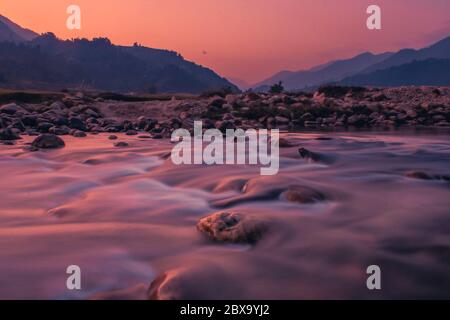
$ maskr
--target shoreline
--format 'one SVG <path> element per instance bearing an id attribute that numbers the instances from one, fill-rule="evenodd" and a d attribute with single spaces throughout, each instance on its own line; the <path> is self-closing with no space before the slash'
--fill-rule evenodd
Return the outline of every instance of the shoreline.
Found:
<path id="1" fill-rule="evenodd" d="M 103 132 L 114 133 L 123 132 L 129 135 L 137 135 L 145 132 L 155 139 L 169 138 L 175 129 L 182 128 L 192 131 L 194 121 L 203 121 L 205 129 L 215 128 L 223 132 L 227 129 L 274 129 L 299 131 L 310 130 L 377 130 L 405 128 L 417 130 L 436 128 L 450 129 L 450 88 L 436 88 L 432 87 L 420 88 L 408 87 L 381 89 L 355 89 L 330 86 L 320 90 L 313 94 L 305 93 L 260 94 L 252 93 L 217 95 L 210 97 L 182 100 L 173 99 L 166 101 L 127 102 L 101 99 L 81 92 L 73 94 L 67 93 L 63 98 L 36 104 L 24 103 L 11 103 L 0 106 L 0 140 L 11 141 L 19 139 L 21 135 L 55 134 L 59 136 L 70 135 L 82 137 L 87 133 L 96 133 Z"/>

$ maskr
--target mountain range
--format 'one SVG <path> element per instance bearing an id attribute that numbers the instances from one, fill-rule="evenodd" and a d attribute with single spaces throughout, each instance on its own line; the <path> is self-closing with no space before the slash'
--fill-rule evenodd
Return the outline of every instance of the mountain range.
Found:
<path id="1" fill-rule="evenodd" d="M 23 28 L 0 14 L 0 40 L 1 42 L 5 41 L 9 41 L 17 43 L 19 42 L 28 41 L 33 39 L 39 36 L 38 34 L 28 29 Z"/>
<path id="2" fill-rule="evenodd" d="M 409 49 L 403 49 L 397 52 L 388 52 L 380 54 L 374 54 L 367 52 L 345 60 L 334 61 L 303 71 L 282 71 L 259 83 L 252 86 L 257 91 L 267 91 L 270 86 L 281 81 L 286 90 L 301 90 L 315 88 L 320 85 L 332 83 L 350 85 L 381 86 L 424 85 L 450 85 L 450 72 L 446 74 L 442 71 L 448 70 L 450 56 L 450 36 L 430 46 L 419 50 Z"/>
<path id="3" fill-rule="evenodd" d="M 18 25 L 0 14 L 0 87 L 24 89 L 45 89 L 58 90 L 66 88 L 87 89 L 122 92 L 137 92 L 198 93 L 225 89 L 234 92 L 252 87 L 254 91 L 268 91 L 271 85 L 281 81 L 285 89 L 290 91 L 314 89 L 321 85 L 330 84 L 376 86 L 427 85 L 450 85 L 450 36 L 428 47 L 419 50 L 403 49 L 397 52 L 388 52 L 377 54 L 366 52 L 348 59 L 336 60 L 302 71 L 282 71 L 259 83 L 252 85 L 236 78 L 227 79 L 207 68 L 186 60 L 178 52 L 151 48 L 135 44 L 131 46 L 121 46 L 112 44 L 107 38 L 61 40 L 51 33 L 39 34 Z"/>
<path id="4" fill-rule="evenodd" d="M 21 27 L 5 17 L 0 16 L 0 87 L 30 89 L 49 89 L 56 90 L 68 88 L 76 88 L 122 92 L 141 92 L 154 93 L 158 92 L 179 93 L 198 93 L 209 91 L 226 89 L 232 91 L 240 91 L 235 85 L 211 70 L 186 60 L 179 54 L 173 51 L 149 48 L 136 44 L 132 46 L 120 46 L 112 44 L 107 38 L 60 40 L 52 32 L 39 35 L 32 31 Z"/>

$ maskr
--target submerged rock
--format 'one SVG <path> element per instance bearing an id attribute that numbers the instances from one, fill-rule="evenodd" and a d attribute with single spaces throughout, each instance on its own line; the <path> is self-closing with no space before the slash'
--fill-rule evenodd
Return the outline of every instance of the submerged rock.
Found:
<path id="1" fill-rule="evenodd" d="M 424 172 L 416 171 L 410 171 L 405 174 L 406 177 L 415 179 L 426 180 L 432 180 L 433 178 L 433 177 Z"/>
<path id="2" fill-rule="evenodd" d="M 427 173 L 419 171 L 412 171 L 405 173 L 405 176 L 409 178 L 415 179 L 426 180 L 437 180 L 450 181 L 450 176 L 446 175 L 439 175 L 441 174 L 435 175 L 431 175 Z"/>
<path id="3" fill-rule="evenodd" d="M 151 137 L 152 139 L 156 139 L 160 140 L 158 139 L 163 139 L 163 135 L 158 133 L 154 134 L 153 133 Z"/>
<path id="4" fill-rule="evenodd" d="M 296 145 L 292 142 L 284 138 L 279 138 L 279 147 L 282 148 L 289 148 L 294 146 Z"/>
<path id="5" fill-rule="evenodd" d="M 204 261 L 200 261 L 191 263 L 187 266 L 171 269 L 156 277 L 149 287 L 147 294 L 147 298 L 153 300 L 181 300 L 232 299 L 236 294 L 236 290 L 243 290 L 242 285 L 236 279 L 229 270 L 224 268 L 220 265 L 215 264 L 209 261 Z"/>
<path id="6" fill-rule="evenodd" d="M 282 195 L 285 199 L 291 202 L 297 202 L 303 204 L 313 203 L 326 200 L 325 195 L 311 188 L 306 187 L 302 186 L 290 186 Z"/>
<path id="7" fill-rule="evenodd" d="M 110 140 L 116 140 L 119 138 L 115 135 L 111 135 L 107 138 Z"/>
<path id="8" fill-rule="evenodd" d="M 126 142 L 118 142 L 113 145 L 116 147 L 127 147 L 130 145 Z"/>
<path id="9" fill-rule="evenodd" d="M 235 243 L 249 243 L 253 244 L 257 242 L 268 229 L 267 223 L 254 217 L 251 217 L 244 214 L 232 212 L 219 212 L 203 218 L 198 222 L 197 227 L 198 230 L 212 240 L 220 242 Z"/>
<path id="10" fill-rule="evenodd" d="M 23 149 L 25 151 L 34 152 L 39 151 L 39 148 L 35 147 L 30 145 L 31 146 L 24 146 Z"/>
<path id="11" fill-rule="evenodd" d="M 242 203 L 254 201 L 276 201 L 280 196 L 290 185 L 294 185 L 297 181 L 294 179 L 280 175 L 278 176 L 264 176 L 253 178 L 244 183 L 240 190 L 242 193 L 240 194 L 228 196 L 223 199 L 217 199 L 210 201 L 210 206 L 218 208 L 225 208 Z"/>
<path id="12" fill-rule="evenodd" d="M 100 292 L 96 293 L 89 298 L 89 300 L 147 300 L 148 285 L 144 284 L 139 284 L 134 286 L 126 288 L 107 291 L 105 292 Z"/>
<path id="13" fill-rule="evenodd" d="M 333 139 L 331 137 L 321 136 L 322 137 L 317 137 L 316 140 L 321 141 L 328 141 Z"/>
<path id="14" fill-rule="evenodd" d="M 57 135 L 51 134 L 41 134 L 32 142 L 32 146 L 36 148 L 51 149 L 64 147 L 65 145 L 64 141 L 59 137 Z"/>
<path id="15" fill-rule="evenodd" d="M 301 147 L 298 151 L 301 157 L 305 159 L 310 160 L 315 162 L 323 160 L 323 157 L 319 154 L 308 150 L 308 149 Z"/>

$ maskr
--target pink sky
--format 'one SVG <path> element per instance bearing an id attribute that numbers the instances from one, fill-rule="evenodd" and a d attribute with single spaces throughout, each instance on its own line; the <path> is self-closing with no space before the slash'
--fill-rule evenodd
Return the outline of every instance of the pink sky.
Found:
<path id="1" fill-rule="evenodd" d="M 379 52 L 407 47 L 420 48 L 450 34 L 450 0 L 246 0 L 54 0 L 0 0 L 0 13 L 21 25 L 37 32 L 53 31 L 60 38 L 107 36 L 116 44 L 130 45 L 136 41 L 147 46 L 178 51 L 186 58 L 211 68 L 223 76 L 238 78 L 254 83 L 282 70 L 298 70 L 336 59 L 347 58 L 365 51 Z M 366 27 L 366 8 L 370 3 L 381 6 L 383 31 L 369 31 Z M 71 4 L 80 5 L 82 12 L 82 29 L 74 31 L 66 28 L 66 7 Z"/>

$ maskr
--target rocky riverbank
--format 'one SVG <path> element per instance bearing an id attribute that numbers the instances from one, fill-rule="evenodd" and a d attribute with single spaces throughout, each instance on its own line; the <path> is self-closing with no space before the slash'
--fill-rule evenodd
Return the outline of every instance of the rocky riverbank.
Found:
<path id="1" fill-rule="evenodd" d="M 143 101 L 127 102 L 103 99 L 87 93 L 66 94 L 60 99 L 35 104 L 15 102 L 0 106 L 0 139 L 6 144 L 12 144 L 23 135 L 37 136 L 41 134 L 68 135 L 83 137 L 88 133 L 96 133 L 107 132 L 112 133 L 123 132 L 130 136 L 144 132 L 154 139 L 169 138 L 173 130 L 181 127 L 192 130 L 194 120 L 203 120 L 203 128 L 217 128 L 221 130 L 240 128 L 278 128 L 284 130 L 323 128 L 339 129 L 355 128 L 442 127 L 450 127 L 450 88 L 412 87 L 381 89 L 373 89 L 331 86 L 322 88 L 314 93 L 284 93 L 275 95 L 248 93 L 226 95 L 222 94 L 178 100 L 174 97 L 171 101 Z"/>

